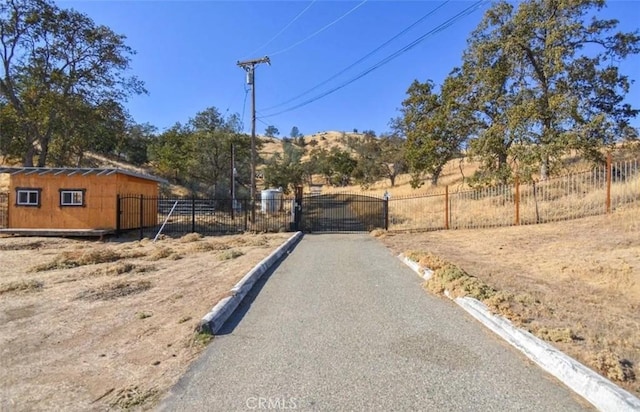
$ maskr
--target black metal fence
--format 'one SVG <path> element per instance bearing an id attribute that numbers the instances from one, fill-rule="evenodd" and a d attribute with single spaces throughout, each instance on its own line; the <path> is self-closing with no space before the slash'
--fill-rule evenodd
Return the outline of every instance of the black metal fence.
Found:
<path id="1" fill-rule="evenodd" d="M 301 230 L 308 232 L 346 232 L 367 231 L 388 226 L 388 201 L 379 198 L 355 194 L 331 194 L 290 198 L 278 196 L 266 199 L 256 199 L 253 203 L 248 199 L 235 200 L 223 199 L 152 197 L 137 195 L 119 196 L 117 209 L 118 219 L 117 233 L 134 232 L 141 237 L 154 237 L 159 233 L 173 236 L 196 232 L 204 235 L 245 232 L 275 232 Z"/>
<path id="2" fill-rule="evenodd" d="M 159 233 L 173 236 L 196 232 L 204 235 L 237 233 L 246 231 L 261 232 L 275 232 L 292 230 L 293 215 L 292 208 L 293 199 L 281 197 L 272 199 L 258 199 L 252 203 L 249 199 L 238 199 L 234 201 L 230 199 L 161 197 L 148 197 L 137 195 L 128 195 L 118 197 L 118 223 L 117 232 L 134 231 L 141 237 L 154 237 Z"/>

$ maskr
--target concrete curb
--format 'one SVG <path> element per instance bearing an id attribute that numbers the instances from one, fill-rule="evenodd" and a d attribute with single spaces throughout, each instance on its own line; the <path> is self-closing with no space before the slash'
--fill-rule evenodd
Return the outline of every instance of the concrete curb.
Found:
<path id="1" fill-rule="evenodd" d="M 632 394 L 605 378 L 528 332 L 515 327 L 506 319 L 491 313 L 485 305 L 476 299 L 467 297 L 452 299 L 462 308 L 488 328 L 519 350 L 543 369 L 554 376 L 575 392 L 587 400 L 599 410 L 608 412 L 635 411 L 640 411 L 640 400 Z M 429 272 L 429 278 L 433 271 L 428 270 L 422 271 L 418 264 L 402 255 L 398 257 L 422 277 L 425 278 L 424 272 Z"/>
<path id="2" fill-rule="evenodd" d="M 397 257 L 400 259 L 408 266 L 413 270 L 421 277 L 425 280 L 429 280 L 433 273 L 433 271 L 429 269 L 422 269 L 418 263 L 405 256 L 404 254 L 401 254 Z"/>
<path id="3" fill-rule="evenodd" d="M 212 334 L 216 334 L 222 326 L 235 310 L 255 283 L 260 279 L 265 272 L 287 252 L 293 247 L 302 236 L 302 232 L 296 232 L 277 249 L 259 263 L 240 280 L 230 291 L 230 295 L 217 303 L 201 320 L 198 329 L 201 332 Z"/>

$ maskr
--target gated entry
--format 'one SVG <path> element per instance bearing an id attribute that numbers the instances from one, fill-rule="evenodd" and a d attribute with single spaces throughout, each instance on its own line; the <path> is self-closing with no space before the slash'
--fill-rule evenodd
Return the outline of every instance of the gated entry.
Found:
<path id="1" fill-rule="evenodd" d="M 299 213 L 296 222 L 299 230 L 311 232 L 349 232 L 368 231 L 378 228 L 388 228 L 388 205 L 387 200 L 369 196 L 353 194 L 324 194 L 322 195 L 308 195 L 297 199 L 300 205 L 296 212 Z"/>

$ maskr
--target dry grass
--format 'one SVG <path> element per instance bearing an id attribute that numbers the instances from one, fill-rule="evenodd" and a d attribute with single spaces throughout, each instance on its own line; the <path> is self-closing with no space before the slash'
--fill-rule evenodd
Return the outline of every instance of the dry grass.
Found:
<path id="1" fill-rule="evenodd" d="M 222 253 L 218 254 L 218 259 L 222 261 L 227 260 L 235 259 L 241 256 L 243 256 L 244 253 L 242 251 L 231 249 L 232 250 L 223 251 Z"/>
<path id="2" fill-rule="evenodd" d="M 40 248 L 44 245 L 42 241 L 25 240 L 19 242 L 3 244 L 0 244 L 0 251 L 19 250 L 35 250 Z"/>
<path id="3" fill-rule="evenodd" d="M 224 237 L 208 237 L 190 236 L 184 240 L 167 238 L 154 243 L 149 240 L 107 243 L 53 238 L 0 238 L 2 264 L 12 270 L 0 272 L 0 350 L 2 354 L 0 409 L 6 405 L 16 411 L 39 409 L 73 411 L 123 409 L 143 410 L 152 409 L 155 403 L 179 378 L 212 338 L 195 332 L 199 320 L 253 267 L 291 234 L 267 235 L 236 235 Z M 221 243 L 233 245 L 235 258 L 221 261 L 218 256 Z M 31 279 L 30 268 L 52 266 L 38 273 L 38 279 Z M 195 245 L 212 245 L 212 251 L 206 252 L 196 249 Z M 181 260 L 171 260 L 179 254 Z"/>
<path id="4" fill-rule="evenodd" d="M 151 288 L 152 286 L 151 282 L 146 280 L 139 280 L 137 281 L 122 281 L 104 285 L 102 285 L 98 288 L 94 289 L 88 289 L 81 292 L 74 299 L 95 300 L 109 300 L 143 292 Z"/>
<path id="5" fill-rule="evenodd" d="M 32 279 L 30 280 L 21 280 L 9 282 L 5 284 L 0 284 L 0 295 L 7 293 L 14 292 L 29 292 L 40 291 L 44 286 L 43 282 L 36 280 Z"/>
<path id="6" fill-rule="evenodd" d="M 397 253 L 405 253 L 425 266 L 435 269 L 433 278 L 425 285 L 437 294 L 448 288 L 455 295 L 470 295 L 480 298 L 495 312 L 501 314 L 636 394 L 640 394 L 640 383 L 637 378 L 640 367 L 640 262 L 640 208 L 615 212 L 608 216 L 598 216 L 550 224 L 490 229 L 458 230 L 405 234 L 389 232 L 377 233 L 378 238 Z"/>
<path id="7" fill-rule="evenodd" d="M 99 248 L 87 250 L 82 249 L 70 251 L 66 251 L 57 256 L 54 260 L 47 263 L 36 265 L 29 269 L 30 272 L 39 272 L 58 269 L 65 269 L 88 265 L 112 262 L 119 260 L 122 256 L 115 251 L 108 248 Z"/>

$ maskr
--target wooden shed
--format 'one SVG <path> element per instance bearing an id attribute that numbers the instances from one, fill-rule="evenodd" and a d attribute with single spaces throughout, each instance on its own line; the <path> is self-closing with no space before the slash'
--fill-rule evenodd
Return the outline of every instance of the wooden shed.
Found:
<path id="1" fill-rule="evenodd" d="M 77 231 L 73 234 L 101 234 L 113 232 L 117 229 L 131 229 L 139 226 L 141 221 L 145 227 L 157 225 L 157 199 L 159 195 L 159 183 L 165 182 L 163 179 L 122 169 L 94 168 L 49 168 L 27 167 L 0 167 L 0 173 L 9 173 L 9 186 L 5 232 L 34 231 Z M 145 197 L 147 206 L 143 218 L 128 222 L 119 221 L 118 212 L 123 213 L 118 204 L 118 199 L 123 196 Z M 151 199 L 156 201 L 156 207 L 149 207 Z"/>

